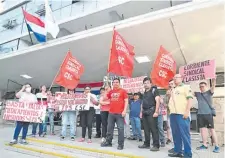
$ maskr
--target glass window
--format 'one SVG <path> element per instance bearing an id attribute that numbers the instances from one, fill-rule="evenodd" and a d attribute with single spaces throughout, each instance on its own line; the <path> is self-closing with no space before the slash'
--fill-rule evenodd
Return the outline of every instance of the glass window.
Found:
<path id="1" fill-rule="evenodd" d="M 68 6 L 72 4 L 72 0 L 60 0 L 62 1 L 62 5 L 60 6 L 64 7 Z"/>
<path id="2" fill-rule="evenodd" d="M 61 7 L 61 0 L 56 0 L 58 1 L 53 0 L 48 2 L 50 3 L 48 4 L 51 4 L 51 8 L 54 13 L 55 10 L 59 10 Z"/>
<path id="3" fill-rule="evenodd" d="M 65 19 L 69 17 L 71 13 L 71 11 L 72 7 L 71 9 L 72 5 L 65 7 L 61 9 L 61 19 Z"/>
<path id="4" fill-rule="evenodd" d="M 79 16 L 83 14 L 83 10 L 84 2 L 80 2 L 78 3 L 74 3 L 72 6 L 72 10 L 70 15 L 73 16 Z"/>
<path id="5" fill-rule="evenodd" d="M 61 19 L 61 10 L 60 9 L 55 11 L 54 10 L 53 15 L 56 21 L 62 20 Z"/>

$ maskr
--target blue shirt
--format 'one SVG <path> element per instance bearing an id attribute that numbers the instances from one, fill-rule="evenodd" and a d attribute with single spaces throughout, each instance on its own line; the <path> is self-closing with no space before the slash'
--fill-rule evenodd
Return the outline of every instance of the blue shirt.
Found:
<path id="1" fill-rule="evenodd" d="M 140 117 L 141 107 L 141 105 L 142 101 L 140 100 L 136 100 L 138 101 L 132 101 L 130 104 L 130 117 Z"/>

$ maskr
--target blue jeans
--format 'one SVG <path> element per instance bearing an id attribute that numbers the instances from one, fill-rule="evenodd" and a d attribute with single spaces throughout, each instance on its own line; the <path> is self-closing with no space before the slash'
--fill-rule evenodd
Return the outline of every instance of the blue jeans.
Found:
<path id="1" fill-rule="evenodd" d="M 139 117 L 132 117 L 130 118 L 132 129 L 133 137 L 135 138 L 142 139 L 141 123 L 141 122 Z"/>
<path id="2" fill-rule="evenodd" d="M 118 145 L 124 146 L 124 116 L 123 118 L 121 114 L 115 114 L 109 113 L 108 117 L 108 121 L 107 132 L 106 140 L 108 143 L 112 143 L 113 136 L 115 124 L 116 123 L 118 130 Z"/>
<path id="3" fill-rule="evenodd" d="M 32 135 L 36 135 L 37 133 L 36 134 L 37 128 L 38 124 L 39 126 L 39 134 L 38 132 L 39 136 L 43 134 L 43 123 L 33 123 L 32 128 Z"/>
<path id="4" fill-rule="evenodd" d="M 26 139 L 27 134 L 29 125 L 29 122 L 25 122 L 17 121 L 16 123 L 16 127 L 14 133 L 13 139 L 16 140 L 18 140 L 19 135 L 22 128 L 23 128 L 22 135 L 22 139 Z"/>
<path id="5" fill-rule="evenodd" d="M 48 117 L 48 113 L 46 112 L 45 120 L 44 120 L 42 124 L 43 126 L 43 133 L 47 133 L 47 127 Z"/>
<path id="6" fill-rule="evenodd" d="M 191 158 L 192 156 L 191 144 L 190 129 L 190 120 L 189 118 L 185 119 L 184 120 L 183 115 L 177 114 L 170 114 L 170 124 L 172 132 L 172 134 L 174 142 L 174 152 L 177 153 L 182 153 L 182 143 L 184 146 L 184 157 L 186 157 Z"/>
<path id="7" fill-rule="evenodd" d="M 61 135 L 64 137 L 66 137 L 67 126 L 69 123 L 70 127 L 70 137 L 74 137 L 76 132 L 76 122 L 77 118 L 76 111 L 64 111 L 62 114 L 62 130 Z"/>
<path id="8" fill-rule="evenodd" d="M 53 134 L 54 132 L 54 110 L 52 109 L 48 109 L 48 114 L 50 126 L 50 133 Z"/>
<path id="9" fill-rule="evenodd" d="M 159 137 L 160 143 L 165 145 L 165 136 L 163 126 L 163 115 L 159 115 L 158 118 L 158 123 Z"/>

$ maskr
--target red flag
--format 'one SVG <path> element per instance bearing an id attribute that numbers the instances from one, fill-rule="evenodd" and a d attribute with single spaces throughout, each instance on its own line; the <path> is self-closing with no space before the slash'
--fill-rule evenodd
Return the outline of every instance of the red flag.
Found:
<path id="1" fill-rule="evenodd" d="M 158 55 L 155 61 L 153 68 L 151 72 L 152 83 L 160 87 L 164 88 L 168 88 L 168 86 L 169 80 L 173 79 L 174 76 L 176 72 L 176 63 L 171 54 L 161 46 L 160 47 L 160 51 L 159 49 Z"/>
<path id="2" fill-rule="evenodd" d="M 68 52 L 68 53 L 63 62 L 61 66 L 60 71 L 56 78 L 54 82 L 66 88 L 71 89 L 75 89 L 78 84 L 80 80 L 80 78 L 84 71 L 84 67 L 72 56 L 71 52 Z"/>
<path id="3" fill-rule="evenodd" d="M 120 76 L 129 77 L 133 76 L 132 75 L 134 63 L 134 47 L 126 42 L 122 36 L 115 30 L 114 31 L 113 35 L 112 46 L 110 56 L 109 66 L 108 68 L 108 72 L 110 72 Z"/>

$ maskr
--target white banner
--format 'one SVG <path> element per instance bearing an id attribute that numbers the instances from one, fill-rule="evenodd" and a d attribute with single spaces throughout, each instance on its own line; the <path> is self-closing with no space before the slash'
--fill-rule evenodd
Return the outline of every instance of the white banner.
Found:
<path id="1" fill-rule="evenodd" d="M 40 123 L 45 120 L 46 110 L 46 105 L 44 105 L 36 103 L 27 103 L 15 101 L 7 101 L 6 104 L 5 111 L 3 117 L 4 120 L 11 120 L 16 121 L 29 122 Z"/>
<path id="2" fill-rule="evenodd" d="M 66 93 L 67 92 L 56 92 L 55 94 L 55 98 L 54 107 L 58 107 L 55 109 L 58 109 L 60 111 L 80 111 L 89 110 L 90 106 L 90 95 L 86 95 L 83 93 L 75 93 L 71 95 Z"/>

